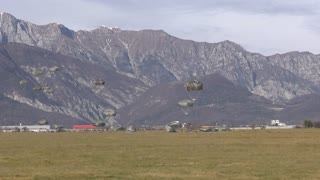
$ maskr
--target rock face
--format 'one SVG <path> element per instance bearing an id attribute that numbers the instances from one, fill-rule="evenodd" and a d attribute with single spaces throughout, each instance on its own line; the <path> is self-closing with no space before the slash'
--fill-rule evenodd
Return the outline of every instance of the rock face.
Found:
<path id="1" fill-rule="evenodd" d="M 215 125 L 215 123 L 222 124 L 236 125 L 247 124 L 264 124 L 273 118 L 274 110 L 276 108 L 282 108 L 282 106 L 273 104 L 271 101 L 251 93 L 246 89 L 236 85 L 219 74 L 213 74 L 199 78 L 204 85 L 204 89 L 200 92 L 198 97 L 188 115 L 184 113 L 182 108 L 177 103 L 188 96 L 184 90 L 184 82 L 163 83 L 153 87 L 148 90 L 142 95 L 132 104 L 120 110 L 122 124 L 136 124 L 144 126 L 157 125 L 161 125 L 166 124 L 172 121 L 178 120 L 182 123 L 203 124 L 203 123 L 208 124 Z"/>
<path id="2" fill-rule="evenodd" d="M 285 108 L 277 113 L 276 114 L 276 118 L 279 119 L 290 119 L 291 121 L 302 122 L 305 120 L 320 121 L 320 95 L 318 94 L 309 94 L 303 96 L 297 97 L 293 99 L 292 99 L 285 104 Z"/>
<path id="3" fill-rule="evenodd" d="M 183 81 L 218 73 L 236 85 L 245 88 L 249 92 L 266 98 L 274 103 L 284 103 L 296 97 L 319 92 L 320 74 L 320 56 L 304 52 L 294 52 L 266 57 L 256 53 L 250 53 L 235 43 L 228 41 L 217 43 L 196 42 L 188 40 L 184 40 L 171 36 L 164 31 L 158 30 L 129 31 L 116 28 L 100 27 L 91 31 L 73 31 L 60 24 L 37 25 L 18 19 L 7 13 L 1 13 L 0 18 L 0 41 L 3 45 L 2 56 L 7 58 L 6 63 L 13 63 L 18 70 L 20 78 L 14 80 L 18 81 L 26 75 L 33 84 L 46 87 L 46 92 L 54 91 L 55 96 L 44 92 L 43 99 L 48 99 L 48 103 L 35 103 L 28 97 L 6 90 L 3 94 L 8 97 L 22 103 L 48 111 L 60 112 L 77 118 L 92 119 L 103 118 L 103 108 L 122 108 L 135 102 L 135 99 L 149 88 L 159 84 L 177 81 Z M 107 79 L 106 83 L 107 87 L 102 89 L 92 89 L 90 81 L 103 78 Z M 34 75 L 55 66 L 61 67 L 62 71 L 46 73 L 43 77 Z M 55 84 L 63 89 L 49 88 Z M 20 43 L 26 45 L 11 44 L 9 43 Z M 53 102 L 59 105 L 52 105 Z"/>
<path id="4" fill-rule="evenodd" d="M 144 84 L 137 80 L 117 73 L 112 70 L 109 70 L 98 65 L 87 62 L 81 62 L 80 60 L 52 52 L 42 49 L 21 44 L 9 43 L 8 45 L 0 46 L 0 75 L 1 83 L 0 88 L 2 95 L 15 101 L 48 112 L 57 112 L 77 119 L 86 120 L 87 122 L 106 119 L 103 110 L 110 108 L 118 108 L 133 101 L 134 97 L 139 95 L 147 88 Z M 106 83 L 102 86 L 97 86 L 94 82 L 98 79 L 103 79 Z"/>
<path id="5" fill-rule="evenodd" d="M 1 112 L 0 110 L 1 122 L 0 120 L 1 125 L 19 125 L 20 123 L 23 125 L 27 125 L 38 124 L 38 122 L 42 119 L 47 119 L 50 124 L 55 125 L 53 124 L 62 125 L 68 128 L 72 126 L 74 124 L 84 124 L 89 123 L 81 119 L 75 118 L 74 118 L 70 116 L 55 112 L 47 112 L 34 107 L 32 107 L 26 104 L 20 103 L 16 101 L 6 97 L 2 95 L 0 95 L 0 106 Z"/>

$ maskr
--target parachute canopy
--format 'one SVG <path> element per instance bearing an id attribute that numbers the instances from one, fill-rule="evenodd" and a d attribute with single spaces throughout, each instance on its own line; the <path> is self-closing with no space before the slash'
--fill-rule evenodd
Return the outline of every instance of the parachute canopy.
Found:
<path id="1" fill-rule="evenodd" d="M 54 91 L 51 87 L 45 86 L 44 87 L 40 86 L 37 86 L 32 89 L 35 91 L 42 91 L 46 93 L 53 93 Z"/>
<path id="2" fill-rule="evenodd" d="M 46 90 L 45 88 L 44 92 L 47 93 L 53 93 L 55 91 L 52 89 L 48 89 Z"/>
<path id="3" fill-rule="evenodd" d="M 116 116 L 116 112 L 112 109 L 106 109 L 103 113 L 107 116 Z"/>
<path id="4" fill-rule="evenodd" d="M 103 127 L 107 124 L 105 122 L 99 121 L 92 124 L 95 126 L 98 127 Z"/>
<path id="5" fill-rule="evenodd" d="M 103 80 L 95 80 L 94 83 L 95 86 L 100 86 L 105 84 L 105 81 Z"/>
<path id="6" fill-rule="evenodd" d="M 200 81 L 196 80 L 192 80 L 194 81 L 189 81 L 184 84 L 184 86 L 185 90 L 189 97 L 192 101 L 196 101 L 196 100 L 200 94 L 201 90 L 203 89 L 203 85 Z"/>
<path id="7" fill-rule="evenodd" d="M 200 81 L 196 80 L 192 80 L 194 81 L 189 81 L 184 84 L 185 89 L 187 92 L 192 91 L 198 91 L 203 89 L 203 85 Z"/>
<path id="8" fill-rule="evenodd" d="M 40 76 L 40 75 L 44 74 L 44 70 L 42 69 L 33 69 L 31 73 L 35 76 Z"/>
<path id="9" fill-rule="evenodd" d="M 172 127 L 168 125 L 166 125 L 165 128 L 167 132 L 176 132 L 175 128 Z"/>
<path id="10" fill-rule="evenodd" d="M 173 121 L 167 124 L 167 125 L 175 129 L 176 128 L 181 128 L 181 125 L 179 121 Z"/>
<path id="11" fill-rule="evenodd" d="M 126 130 L 128 132 L 136 132 L 136 128 L 133 126 L 131 125 L 127 127 Z"/>
<path id="12" fill-rule="evenodd" d="M 200 130 L 198 131 L 205 132 L 211 132 L 213 130 L 210 128 L 203 127 L 198 129 Z"/>
<path id="13" fill-rule="evenodd" d="M 21 85 L 24 85 L 28 83 L 28 81 L 26 80 L 22 80 L 18 83 Z"/>
<path id="14" fill-rule="evenodd" d="M 56 129 L 61 129 L 65 128 L 61 125 L 58 125 L 57 124 L 53 125 L 53 128 Z"/>
<path id="15" fill-rule="evenodd" d="M 193 106 L 193 101 L 188 99 L 184 99 L 186 100 L 179 101 L 178 104 L 181 108 L 181 109 L 184 113 L 184 114 L 188 115 L 191 110 Z"/>
<path id="16" fill-rule="evenodd" d="M 44 119 L 42 119 L 37 123 L 40 125 L 47 125 L 48 123 L 48 121 Z"/>
<path id="17" fill-rule="evenodd" d="M 111 130 L 116 131 L 123 131 L 126 129 L 120 125 L 113 125 L 109 128 L 111 128 Z"/>
<path id="18" fill-rule="evenodd" d="M 44 88 L 43 86 L 43 91 L 46 93 L 53 93 L 54 91 L 51 87 L 45 86 Z"/>
<path id="19" fill-rule="evenodd" d="M 192 107 L 193 105 L 193 101 L 189 100 L 190 99 L 184 99 L 186 100 L 179 101 L 178 104 L 179 106 L 184 107 Z"/>
<path id="20" fill-rule="evenodd" d="M 49 71 L 54 72 L 55 72 L 59 70 L 59 67 L 57 66 L 53 66 L 49 68 Z"/>

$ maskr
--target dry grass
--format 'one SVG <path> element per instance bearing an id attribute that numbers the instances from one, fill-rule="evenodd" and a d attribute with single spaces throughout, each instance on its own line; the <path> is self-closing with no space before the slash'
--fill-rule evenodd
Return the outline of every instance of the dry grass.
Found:
<path id="1" fill-rule="evenodd" d="M 320 179 L 320 171 L 318 167 L 320 156 L 320 131 L 316 129 L 297 129 L 293 130 L 268 130 L 210 133 L 186 133 L 140 132 L 132 134 L 116 132 L 64 133 L 0 133 L 0 179 L 135 179 L 268 179 Z"/>

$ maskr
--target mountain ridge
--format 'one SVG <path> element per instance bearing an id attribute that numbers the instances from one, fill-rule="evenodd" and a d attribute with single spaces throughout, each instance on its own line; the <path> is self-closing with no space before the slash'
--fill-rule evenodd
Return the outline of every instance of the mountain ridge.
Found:
<path id="1" fill-rule="evenodd" d="M 7 13 L 2 13 L 0 21 L 0 41 L 5 48 L 11 48 L 9 55 L 19 68 L 19 73 L 28 74 L 33 83 L 41 84 L 45 78 L 34 77 L 31 73 L 36 68 L 49 68 L 53 65 L 64 65 L 60 72 L 69 78 L 68 82 L 55 79 L 53 75 L 46 77 L 53 84 L 58 84 L 65 87 L 65 93 L 61 93 L 58 97 L 52 97 L 47 94 L 43 94 L 43 98 L 59 98 L 56 103 L 65 104 L 61 107 L 69 109 L 78 103 L 83 104 L 81 97 L 88 97 L 86 105 L 77 110 L 77 116 L 91 121 L 103 118 L 102 106 L 98 105 L 93 109 L 93 104 L 112 104 L 111 107 L 117 109 L 125 108 L 133 103 L 149 89 L 162 83 L 179 82 L 215 74 L 219 74 L 237 86 L 241 87 L 258 96 L 262 96 L 276 104 L 284 104 L 300 96 L 319 93 L 320 75 L 320 56 L 307 52 L 291 52 L 269 56 L 249 52 L 239 45 L 228 40 L 217 43 L 198 42 L 190 40 L 184 40 L 170 35 L 162 30 L 142 30 L 138 31 L 122 30 L 118 28 L 113 29 L 102 27 L 88 31 L 82 30 L 74 31 L 60 24 L 54 23 L 43 25 L 37 25 L 18 19 Z M 102 77 L 109 77 L 108 82 L 113 82 L 102 90 L 104 94 L 100 95 L 97 90 L 91 90 L 89 82 Z M 72 99 L 71 89 L 79 94 L 77 102 Z M 10 58 L 5 58 L 5 52 L 1 52 L 5 63 L 9 63 Z M 30 64 L 26 65 L 24 59 L 30 55 Z M 86 91 L 89 95 L 76 89 L 77 85 Z M 50 55 L 52 64 L 45 63 L 49 58 L 44 55 Z M 7 91 L 5 96 L 14 98 L 13 94 Z M 8 71 L 3 70 L 4 75 L 8 76 Z M 30 46 L 17 45 L 11 43 L 18 43 Z M 10 83 L 1 86 L 14 86 Z M 67 60 L 60 62 L 59 58 Z M 95 75 L 95 68 L 99 73 Z M 43 62 L 43 67 L 38 64 Z M 93 103 L 90 108 L 88 104 Z M 69 67 L 76 67 L 76 70 Z"/>

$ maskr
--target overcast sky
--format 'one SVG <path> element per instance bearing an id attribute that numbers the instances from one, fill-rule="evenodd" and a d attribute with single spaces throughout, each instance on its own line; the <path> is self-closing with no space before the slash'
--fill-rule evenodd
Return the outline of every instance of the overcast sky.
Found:
<path id="1" fill-rule="evenodd" d="M 60 23 L 74 30 L 92 30 L 102 25 L 111 26 L 117 26 L 123 29 L 130 30 L 153 29 L 161 29 L 174 36 L 184 39 L 190 39 L 196 41 L 217 42 L 225 40 L 229 40 L 239 44 L 249 51 L 261 53 L 267 55 L 292 51 L 309 51 L 316 54 L 320 54 L 320 0 L 0 0 L 0 11 L 10 13 L 20 19 L 26 20 L 36 24 L 46 24 L 52 22 Z"/>

